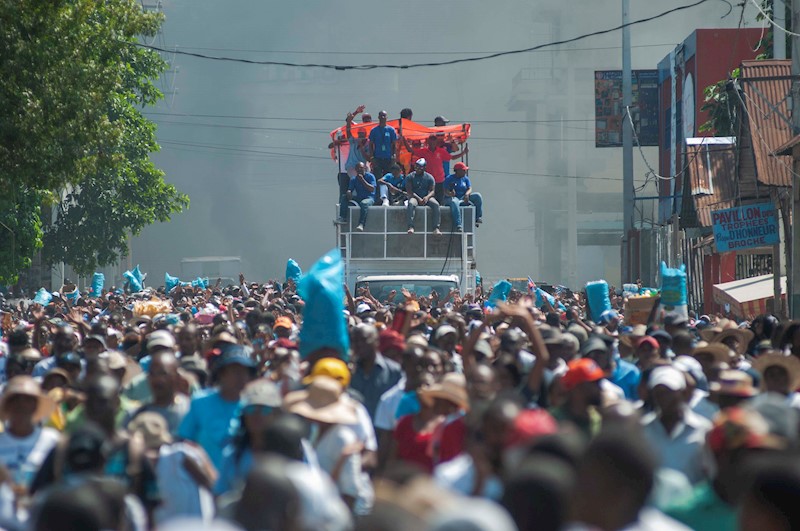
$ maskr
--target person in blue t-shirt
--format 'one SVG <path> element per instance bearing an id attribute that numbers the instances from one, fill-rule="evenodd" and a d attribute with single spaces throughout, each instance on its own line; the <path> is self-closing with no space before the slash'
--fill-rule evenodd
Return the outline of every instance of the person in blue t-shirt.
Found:
<path id="1" fill-rule="evenodd" d="M 434 197 L 435 193 L 435 181 L 432 175 L 425 171 L 428 162 L 423 158 L 419 158 L 415 163 L 415 171 L 406 177 L 406 191 L 409 197 L 407 211 L 408 234 L 413 234 L 415 230 L 414 221 L 417 205 L 428 206 L 433 210 L 434 235 L 441 235 L 440 226 L 441 221 L 440 206 Z"/>
<path id="2" fill-rule="evenodd" d="M 390 172 L 385 174 L 378 182 L 381 202 L 385 206 L 392 204 L 397 204 L 402 205 L 406 199 L 405 182 L 405 177 L 402 173 L 402 169 L 399 164 L 394 163 L 389 168 Z"/>
<path id="3" fill-rule="evenodd" d="M 371 158 L 373 174 L 381 176 L 384 175 L 390 171 L 390 166 L 396 161 L 396 143 L 398 139 L 396 131 L 392 126 L 387 125 L 387 115 L 386 111 L 380 111 L 378 115 L 379 125 L 371 129 L 369 136 L 369 153 Z"/>
<path id="4" fill-rule="evenodd" d="M 367 218 L 368 208 L 374 204 L 375 200 L 375 193 L 377 186 L 376 180 L 374 175 L 366 171 L 366 167 L 364 163 L 360 162 L 356 166 L 356 176 L 351 179 L 347 193 L 340 197 L 340 213 L 338 218 L 335 223 L 343 225 L 347 223 L 349 208 L 351 202 L 360 207 L 360 215 L 359 222 L 356 228 L 357 231 L 363 231 Z"/>
<path id="5" fill-rule="evenodd" d="M 215 390 L 193 398 L 189 410 L 178 428 L 178 437 L 198 443 L 206 452 L 218 471 L 223 463 L 223 450 L 229 442 L 230 426 L 240 409 L 240 396 L 246 385 L 256 374 L 256 365 L 242 346 L 236 345 L 229 348 L 214 361 L 212 367 L 212 374 L 218 386 Z"/>
<path id="6" fill-rule="evenodd" d="M 454 173 L 446 178 L 444 182 L 445 205 L 450 207 L 456 231 L 462 231 L 462 220 L 459 206 L 464 205 L 466 206 L 471 204 L 475 206 L 475 225 L 482 223 L 482 207 L 483 205 L 481 193 L 472 192 L 471 183 L 467 174 L 468 168 L 465 163 L 459 162 L 454 165 Z"/>
<path id="7" fill-rule="evenodd" d="M 366 129 L 360 127 L 355 138 L 352 133 L 352 124 L 353 120 L 359 113 L 363 112 L 364 106 L 360 105 L 354 113 L 348 113 L 346 120 L 346 137 L 349 143 L 349 147 L 348 156 L 345 164 L 345 168 L 350 177 L 355 177 L 357 164 L 362 163 L 366 164 L 369 148 L 369 142 L 367 138 Z M 365 118 L 368 115 L 364 114 Z"/>

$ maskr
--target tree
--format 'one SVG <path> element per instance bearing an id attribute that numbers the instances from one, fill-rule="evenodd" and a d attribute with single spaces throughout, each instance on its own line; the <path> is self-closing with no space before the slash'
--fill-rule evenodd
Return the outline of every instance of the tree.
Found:
<path id="1" fill-rule="evenodd" d="M 154 36 L 163 20 L 161 14 L 145 12 L 139 2 L 131 0 L 0 0 L 0 153 L 0 190 L 14 192 L 4 199 L 13 213 L 25 214 L 14 220 L 14 242 L 0 246 L 0 282 L 14 282 L 17 272 L 27 264 L 47 231 L 46 243 L 57 248 L 46 249 L 45 256 L 52 260 L 64 260 L 83 272 L 112 261 L 124 252 L 120 235 L 139 232 L 147 223 L 169 220 L 170 214 L 188 206 L 188 198 L 163 181 L 163 174 L 149 162 L 149 153 L 158 149 L 153 124 L 144 118 L 139 109 L 157 102 L 163 96 L 152 83 L 166 67 L 158 53 L 136 46 L 138 35 Z M 51 228 L 49 205 L 58 203 L 58 217 Z M 102 226 L 104 238 L 95 237 Z M 33 205 L 32 198 L 46 202 Z M 0 242 L 10 242 L 2 235 Z"/>

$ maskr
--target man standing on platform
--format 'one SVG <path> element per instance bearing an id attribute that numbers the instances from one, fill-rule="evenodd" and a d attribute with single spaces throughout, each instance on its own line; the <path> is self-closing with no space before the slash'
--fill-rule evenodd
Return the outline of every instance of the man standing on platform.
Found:
<path id="1" fill-rule="evenodd" d="M 390 172 L 390 168 L 396 159 L 396 150 L 397 134 L 395 130 L 392 126 L 387 125 L 387 112 L 382 110 L 378 113 L 379 125 L 371 129 L 369 136 L 370 146 L 369 150 L 372 161 L 372 170 L 374 174 L 381 177 Z"/>

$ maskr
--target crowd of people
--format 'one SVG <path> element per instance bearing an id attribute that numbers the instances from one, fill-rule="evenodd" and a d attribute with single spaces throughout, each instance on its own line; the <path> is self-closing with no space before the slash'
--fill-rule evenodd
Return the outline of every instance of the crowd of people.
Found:
<path id="1" fill-rule="evenodd" d="M 661 314 L 652 323 L 630 326 L 618 310 L 608 310 L 592 323 L 582 294 L 559 294 L 537 309 L 534 295 L 512 291 L 503 303 L 482 292 L 424 297 L 403 291 L 401 303 L 376 300 L 368 290 L 345 296 L 338 311 L 349 336 L 349 349 L 334 345 L 303 349 L 304 328 L 334 325 L 312 321 L 295 282 L 247 283 L 242 276 L 240 286 L 149 288 L 133 295 L 113 288 L 95 297 L 84 293 L 72 303 L 57 293 L 48 305 L 3 302 L 0 413 L 0 528 L 46 530 L 210 529 L 385 530 L 431 529 L 542 530 L 787 530 L 799 528 L 800 465 L 796 454 L 800 416 L 800 322 L 780 322 L 770 314 L 745 323 L 708 315 Z M 137 303 L 155 299 L 171 307 L 170 312 L 137 316 Z"/>
<path id="2" fill-rule="evenodd" d="M 378 123 L 368 131 L 361 127 L 355 137 L 351 129 L 354 119 L 361 113 L 363 123 L 372 123 L 372 116 L 365 113 L 363 105 L 346 115 L 345 135 L 330 144 L 338 163 L 339 203 L 340 211 L 335 223 L 342 225 L 348 224 L 349 206 L 359 206 L 360 214 L 356 230 L 363 232 L 370 207 L 375 205 L 388 206 L 406 206 L 407 212 L 408 234 L 414 234 L 416 207 L 426 206 L 432 209 L 434 218 L 434 235 L 441 235 L 441 223 L 440 206 L 450 208 L 453 222 L 452 231 L 459 232 L 463 230 L 460 206 L 475 206 L 475 225 L 482 224 L 483 201 L 481 194 L 473 191 L 467 173 L 470 168 L 463 162 L 455 163 L 450 174 L 450 161 L 462 158 L 470 151 L 465 145 L 459 152 L 455 142 L 448 142 L 443 134 L 431 134 L 422 145 L 416 145 L 387 123 L 387 111 L 378 112 Z M 434 119 L 434 127 L 444 127 L 449 121 L 441 115 Z M 411 120 L 413 116 L 411 109 L 403 109 L 400 114 L 401 119 Z"/>

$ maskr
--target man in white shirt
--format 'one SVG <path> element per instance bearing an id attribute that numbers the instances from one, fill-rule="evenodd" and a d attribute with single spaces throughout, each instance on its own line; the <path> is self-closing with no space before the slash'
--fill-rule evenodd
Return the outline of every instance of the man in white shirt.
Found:
<path id="1" fill-rule="evenodd" d="M 706 478 L 703 466 L 703 450 L 706 433 L 713 427 L 710 421 L 693 412 L 688 406 L 685 399 L 686 381 L 684 374 L 673 366 L 662 366 L 653 370 L 647 383 L 655 409 L 655 411 L 641 418 L 645 436 L 659 456 L 662 467 L 674 469 L 684 473 L 693 485 Z"/>

